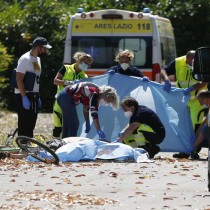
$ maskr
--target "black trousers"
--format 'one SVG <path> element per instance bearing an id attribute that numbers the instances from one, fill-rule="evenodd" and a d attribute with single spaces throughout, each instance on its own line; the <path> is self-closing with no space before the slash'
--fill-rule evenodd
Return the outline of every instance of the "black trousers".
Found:
<path id="1" fill-rule="evenodd" d="M 165 135 L 165 128 L 163 127 L 161 127 L 158 132 L 158 133 L 143 131 L 141 131 L 143 134 L 146 140 L 150 142 L 152 144 L 158 144 L 162 143 L 163 139 L 164 141 Z"/>
<path id="2" fill-rule="evenodd" d="M 28 136 L 29 137 L 33 137 L 33 131 L 34 131 L 37 119 L 38 109 L 38 104 L 39 94 L 37 93 L 27 93 L 27 95 L 31 103 L 30 109 L 28 110 L 25 109 L 22 104 L 22 96 L 19 94 L 15 94 L 16 107 L 18 116 L 18 135 Z"/>

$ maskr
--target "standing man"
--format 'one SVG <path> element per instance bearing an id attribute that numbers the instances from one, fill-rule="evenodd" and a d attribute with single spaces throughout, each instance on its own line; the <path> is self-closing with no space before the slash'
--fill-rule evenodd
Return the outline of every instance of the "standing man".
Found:
<path id="1" fill-rule="evenodd" d="M 168 76 L 173 77 L 175 78 L 176 82 L 176 87 L 183 88 L 183 92 L 184 96 L 191 95 L 191 97 L 188 103 L 188 107 L 190 112 L 191 119 L 194 129 L 195 133 L 198 128 L 202 122 L 204 113 L 202 112 L 203 108 L 196 97 L 198 93 L 202 90 L 207 88 L 207 83 L 201 82 L 199 82 L 192 77 L 192 63 L 194 58 L 195 52 L 196 51 L 191 50 L 190 49 L 185 56 L 179 57 L 177 58 L 166 66 L 161 72 L 161 77 L 165 83 L 163 87 L 165 91 L 170 92 L 171 88 L 171 83 Z M 187 158 L 191 155 L 189 154 L 184 153 L 180 153 L 178 154 L 174 154 L 173 157 L 178 158 Z"/>
<path id="2" fill-rule="evenodd" d="M 39 56 L 47 54 L 47 50 L 52 48 L 48 43 L 46 39 L 42 37 L 37 37 L 32 44 L 32 49 L 21 56 L 18 62 L 16 73 L 17 88 L 15 88 L 15 96 L 18 118 L 18 135 L 22 135 L 30 137 L 33 137 L 33 133 L 36 123 L 38 111 L 38 108 L 41 108 L 41 102 L 39 94 L 39 84 L 41 72 L 41 62 Z M 30 84 L 30 88 L 27 86 Z"/>

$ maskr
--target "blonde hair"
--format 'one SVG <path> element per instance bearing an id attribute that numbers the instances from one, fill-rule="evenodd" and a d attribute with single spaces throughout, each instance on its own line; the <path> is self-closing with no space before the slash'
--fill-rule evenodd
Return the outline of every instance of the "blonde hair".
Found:
<path id="1" fill-rule="evenodd" d="M 110 97 L 112 98 L 112 103 L 111 101 L 112 107 L 115 111 L 116 110 L 119 108 L 119 100 L 116 89 L 110 86 L 106 86 L 104 85 L 100 87 L 99 88 L 99 93 L 101 96 Z"/>
<path id="2" fill-rule="evenodd" d="M 76 52 L 73 56 L 73 57 L 76 62 L 80 60 L 85 58 L 89 58 L 91 60 L 91 64 L 93 61 L 92 56 L 89 54 L 82 52 Z"/>
<path id="3" fill-rule="evenodd" d="M 119 62 L 120 58 L 120 57 L 125 56 L 123 57 L 127 57 L 131 60 L 130 61 L 134 58 L 134 54 L 133 51 L 126 49 L 125 50 L 121 50 L 116 54 L 115 59 L 116 62 Z"/>

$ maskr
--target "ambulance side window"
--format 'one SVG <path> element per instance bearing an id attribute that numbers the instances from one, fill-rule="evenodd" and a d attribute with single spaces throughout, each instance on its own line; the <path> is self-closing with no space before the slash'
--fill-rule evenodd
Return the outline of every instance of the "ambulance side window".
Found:
<path id="1" fill-rule="evenodd" d="M 145 66 L 147 62 L 147 50 L 148 48 L 146 40 L 142 38 L 122 38 L 124 39 L 120 39 L 119 42 L 118 48 L 121 49 L 128 49 L 133 51 L 134 53 L 134 58 L 132 64 L 135 66 Z"/>

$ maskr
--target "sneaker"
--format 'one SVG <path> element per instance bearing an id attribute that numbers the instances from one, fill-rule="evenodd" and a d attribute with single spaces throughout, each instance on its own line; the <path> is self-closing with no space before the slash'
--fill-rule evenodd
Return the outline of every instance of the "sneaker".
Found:
<path id="1" fill-rule="evenodd" d="M 141 148 L 145 149 L 148 153 L 150 159 L 154 158 L 155 155 L 160 151 L 160 147 L 154 144 L 147 144 L 143 146 L 138 147 Z"/>
<path id="2" fill-rule="evenodd" d="M 177 154 L 173 154 L 173 158 L 189 158 L 190 156 L 191 155 L 187 153 L 183 153 L 181 152 Z"/>
<path id="3" fill-rule="evenodd" d="M 199 154 L 196 152 L 192 152 L 190 155 L 191 159 L 192 159 L 196 160 L 200 158 Z"/>

